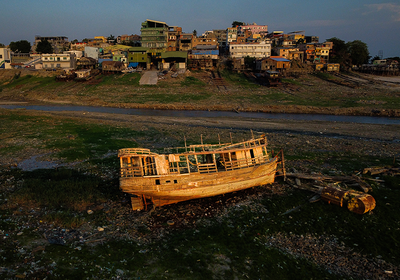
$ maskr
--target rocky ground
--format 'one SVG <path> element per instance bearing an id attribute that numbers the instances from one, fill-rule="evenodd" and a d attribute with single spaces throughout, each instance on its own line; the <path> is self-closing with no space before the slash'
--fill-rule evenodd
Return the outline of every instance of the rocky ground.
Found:
<path id="1" fill-rule="evenodd" d="M 35 256 L 44 252 L 49 245 L 56 244 L 67 246 L 74 250 L 81 250 L 82 246 L 92 246 L 116 239 L 124 239 L 146 244 L 181 229 L 191 228 L 212 218 L 224 217 L 229 214 L 230 209 L 244 205 L 252 205 L 260 212 L 260 207 L 254 201 L 276 194 L 283 194 L 290 186 L 280 181 L 267 189 L 257 188 L 223 196 L 181 203 L 150 211 L 132 213 L 128 197 L 121 195 L 119 199 L 88 207 L 83 215 L 89 216 L 103 213 L 102 224 L 94 222 L 85 224 L 76 228 L 65 228 L 40 220 L 47 210 L 20 205 L 16 206 L 8 205 L 14 212 L 9 221 L 16 224 L 13 231 L 2 231 L 3 242 L 16 242 L 15 249 L 23 262 L 16 267 L 2 267 L 2 275 L 11 275 L 17 271 L 25 270 L 25 274 L 16 274 L 20 278 L 33 278 L 52 269 L 48 266 L 35 263 Z M 107 125 L 117 125 L 145 131 L 150 128 L 172 135 L 155 141 L 145 138 L 136 140 L 142 147 L 155 148 L 174 146 L 179 140 L 179 135 L 185 135 L 189 139 L 199 139 L 199 135 L 207 136 L 221 134 L 227 138 L 230 132 L 235 135 L 250 135 L 250 129 L 256 134 L 267 133 L 271 146 L 276 150 L 282 149 L 289 155 L 302 154 L 312 152 L 326 154 L 364 156 L 391 158 L 398 162 L 400 155 L 400 125 L 381 125 L 312 121 L 251 119 L 241 118 L 239 113 L 237 118 L 192 118 L 132 116 L 112 114 L 62 111 L 64 112 L 24 112 L 27 114 L 52 116 L 56 118 L 72 118 L 79 122 L 100 122 Z M 336 241 L 334 237 L 322 236 L 318 238 L 309 236 L 277 234 L 264 236 L 260 242 L 266 246 L 277 248 L 295 257 L 302 257 L 338 275 L 367 279 L 396 279 L 400 277 L 398 267 L 384 261 L 357 253 Z M 322 164 L 306 158 L 287 160 L 287 167 L 290 171 L 307 173 L 328 171 L 332 174 L 343 174 L 343 170 L 328 157 Z M 12 162 L 15 167 L 22 161 L 36 155 L 37 151 L 28 149 L 20 159 L 0 158 L 3 166 Z M 13 178 L 2 178 L 7 184 L 3 186 L 3 194 L 12 192 L 20 184 Z M 14 240 L 20 237 L 32 228 L 36 235 L 27 245 Z M 110 170 L 102 173 L 110 180 L 117 178 L 117 170 Z"/>

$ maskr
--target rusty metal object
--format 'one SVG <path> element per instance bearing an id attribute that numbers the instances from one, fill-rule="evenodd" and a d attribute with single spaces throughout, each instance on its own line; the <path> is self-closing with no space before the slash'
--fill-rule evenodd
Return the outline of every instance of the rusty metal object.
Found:
<path id="1" fill-rule="evenodd" d="M 354 213 L 363 214 L 367 212 L 371 211 L 375 208 L 376 204 L 375 200 L 371 195 L 367 194 L 362 194 L 354 192 L 349 192 L 349 198 L 347 204 L 347 208 Z"/>
<path id="2" fill-rule="evenodd" d="M 363 214 L 367 212 L 371 211 L 375 208 L 376 204 L 375 199 L 371 195 L 351 190 L 344 190 L 339 188 L 331 187 L 326 187 L 322 189 L 321 196 L 322 200 L 326 201 L 329 203 L 335 204 L 341 207 L 347 207 L 351 211 L 358 214 Z"/>
<path id="3" fill-rule="evenodd" d="M 322 189 L 321 196 L 322 200 L 329 202 L 327 203 L 331 203 L 341 206 L 339 207 L 343 207 L 343 204 L 347 195 L 350 192 L 338 188 L 330 187 L 326 187 Z"/>

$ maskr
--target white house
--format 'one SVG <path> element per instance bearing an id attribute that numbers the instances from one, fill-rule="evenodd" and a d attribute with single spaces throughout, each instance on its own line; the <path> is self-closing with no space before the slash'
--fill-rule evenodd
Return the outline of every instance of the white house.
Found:
<path id="1" fill-rule="evenodd" d="M 11 50 L 7 48 L 0 48 L 0 69 L 10 69 L 11 67 L 10 62 L 11 64 Z"/>
<path id="2" fill-rule="evenodd" d="M 251 43 L 247 42 L 240 43 L 236 42 L 231 42 L 229 46 L 229 50 L 231 58 L 242 58 L 248 56 L 258 58 L 262 58 L 271 56 L 271 45 L 270 41 L 263 41 L 261 42 L 255 42 Z"/>
<path id="3" fill-rule="evenodd" d="M 70 68 L 75 69 L 76 67 L 76 55 L 73 53 L 70 53 L 66 54 L 42 54 L 42 58 L 41 58 L 43 66 L 44 69 L 49 68 L 53 69 L 56 68 L 61 68 L 68 69 Z"/>

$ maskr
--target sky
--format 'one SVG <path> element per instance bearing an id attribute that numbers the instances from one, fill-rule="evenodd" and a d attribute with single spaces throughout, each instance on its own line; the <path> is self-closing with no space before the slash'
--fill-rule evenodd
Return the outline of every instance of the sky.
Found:
<path id="1" fill-rule="evenodd" d="M 98 36 L 123 35 L 140 34 L 141 23 L 148 19 L 162 21 L 171 26 L 181 26 L 184 32 L 190 33 L 196 30 L 198 35 L 213 29 L 225 29 L 232 26 L 233 21 L 268 25 L 268 31 L 283 31 L 287 33 L 297 31 L 304 31 L 306 36 L 318 36 L 320 43 L 334 36 L 346 42 L 360 40 L 367 44 L 371 57 L 383 53 L 383 58 L 400 56 L 400 1 L 348 0 L 323 1 L 311 0 L 300 1 L 296 0 L 267 1 L 253 0 L 232 0 L 228 1 L 220 0 L 204 0 L 200 1 L 186 0 L 152 0 L 148 1 L 128 0 L 70 0 L 66 1 L 52 0 L 0 0 L 0 43 L 7 45 L 13 41 L 26 40 L 33 43 L 35 36 L 66 36 L 69 40 L 91 38 Z"/>

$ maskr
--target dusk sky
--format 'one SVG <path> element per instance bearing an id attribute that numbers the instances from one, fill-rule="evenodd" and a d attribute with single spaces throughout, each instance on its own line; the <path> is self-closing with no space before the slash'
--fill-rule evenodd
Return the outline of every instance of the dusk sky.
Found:
<path id="1" fill-rule="evenodd" d="M 35 35 L 44 36 L 66 36 L 69 40 L 89 38 L 99 36 L 140 34 L 141 23 L 148 19 L 162 21 L 171 26 L 179 26 L 183 28 L 183 32 L 191 33 L 195 29 L 199 35 L 207 30 L 228 28 L 235 21 L 268 25 L 268 32 L 280 30 L 286 33 L 297 31 L 305 31 L 305 35 L 318 36 L 321 43 L 330 38 L 335 37 L 345 41 L 361 40 L 367 44 L 371 56 L 379 55 L 379 51 L 383 51 L 383 57 L 400 56 L 400 1 L 347 0 L 325 1 L 310 0 L 302 1 L 287 0 L 275 1 L 256 1 L 252 0 L 242 1 L 235 0 L 227 1 L 205 0 L 201 1 L 181 0 L 146 1 L 124 0 L 109 1 L 103 0 L 71 0 L 67 1 L 49 0 L 0 0 L 1 15 L 0 20 L 0 43 L 7 45 L 13 41 L 26 40 L 33 43 Z"/>

